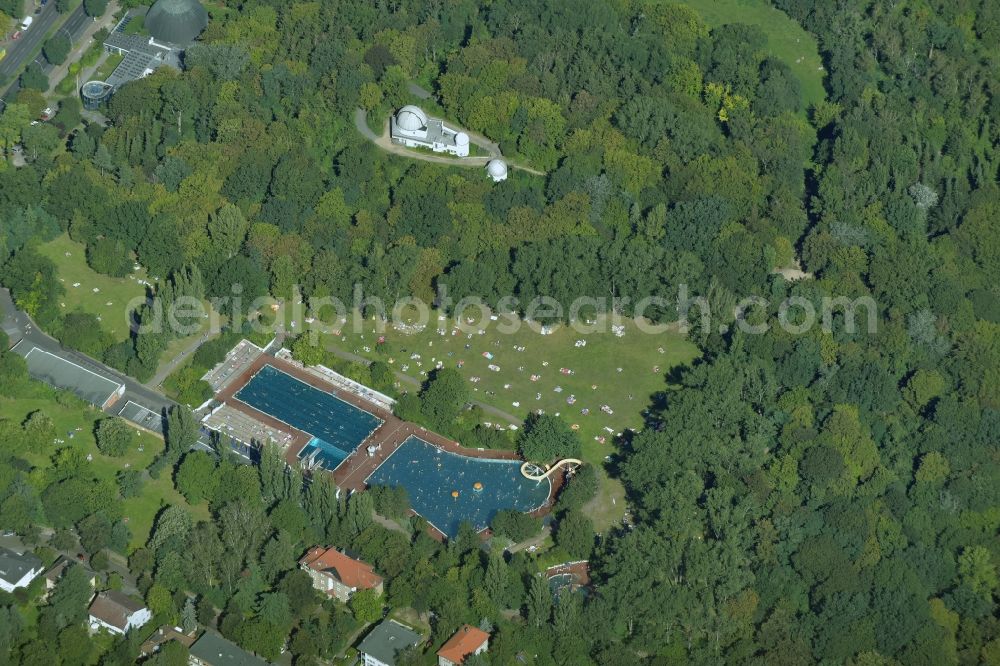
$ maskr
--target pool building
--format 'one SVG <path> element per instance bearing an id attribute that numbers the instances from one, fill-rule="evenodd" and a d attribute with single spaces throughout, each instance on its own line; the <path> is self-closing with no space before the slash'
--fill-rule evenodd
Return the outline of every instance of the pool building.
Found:
<path id="1" fill-rule="evenodd" d="M 294 361 L 283 350 L 274 356 L 262 354 L 242 364 L 219 389 L 202 424 L 253 445 L 270 440 L 282 449 L 287 463 L 313 473 L 330 472 L 340 492 L 360 491 L 372 485 L 400 486 L 406 489 L 413 511 L 426 519 L 442 537 L 454 537 L 464 521 L 478 530 L 486 528 L 498 511 L 508 509 L 532 513 L 547 506 L 553 487 L 548 479 L 537 481 L 523 477 L 520 470 L 521 460 L 511 451 L 472 450 L 415 424 L 399 419 L 381 403 L 367 397 L 367 392 L 349 390 L 334 371 L 324 367 L 308 368 Z"/>

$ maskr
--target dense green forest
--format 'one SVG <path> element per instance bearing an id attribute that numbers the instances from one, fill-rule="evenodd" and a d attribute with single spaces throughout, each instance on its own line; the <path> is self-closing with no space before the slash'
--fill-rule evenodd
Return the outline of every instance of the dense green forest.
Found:
<path id="1" fill-rule="evenodd" d="M 28 128 L 17 103 L 0 116 L 2 147 L 23 141 L 37 156 L 24 167 L 0 162 L 0 280 L 39 324 L 73 347 L 101 327 L 85 313 L 68 322 L 54 265 L 34 248 L 63 232 L 86 245 L 90 267 L 109 276 L 128 272 L 133 257 L 159 280 L 158 296 L 225 297 L 240 282 L 243 298 L 335 295 L 350 302 L 354 283 L 387 300 L 411 294 L 430 301 L 437 286 L 497 303 L 502 298 L 675 295 L 679 284 L 708 299 L 717 323 L 732 324 L 737 299 L 763 295 L 775 310 L 785 298 L 872 297 L 875 323 L 852 331 L 843 316 L 795 335 L 775 326 L 760 336 L 714 325 L 689 331 L 704 353 L 697 363 L 670 376 L 671 389 L 649 407 L 646 427 L 621 439 L 609 471 L 624 481 L 635 525 L 581 546 L 591 563 L 592 594 L 552 599 L 523 556 L 488 555 L 469 534 L 441 546 L 411 523 L 401 532 L 372 521 L 371 512 L 398 517 L 403 499 L 381 490 L 341 504 L 325 485 L 213 458 L 170 442 L 153 473 L 171 475 L 190 505 L 208 505 L 208 518 L 197 522 L 181 504 L 162 511 L 146 545 L 128 554 L 149 603 L 166 622 L 181 618 L 192 594 L 199 621 L 272 659 L 287 639 L 296 664 L 334 655 L 373 610 L 316 603 L 292 565 L 316 540 L 354 547 L 389 577 L 387 604 L 431 614 L 436 645 L 463 621 L 497 628 L 487 663 L 508 664 L 521 651 L 537 664 L 737 663 L 1000 664 L 1000 236 L 999 232 L 1000 6 L 992 0 L 775 0 L 775 4 L 817 38 L 825 70 L 826 101 L 806 107 L 789 64 L 768 55 L 766 34 L 758 27 L 733 24 L 710 28 L 686 5 L 634 0 L 314 2 L 250 0 L 211 8 L 211 23 L 178 72 L 165 68 L 118 91 L 105 110 L 109 125 L 83 121 L 69 99 L 54 123 Z M 126 490 L 92 482 L 81 459 L 57 451 L 51 468 L 33 468 L 20 454 L 22 424 L 3 423 L 0 528 L 17 505 L 19 520 L 103 535 L 90 544 L 128 550 L 113 500 Z M 356 133 L 351 116 L 360 105 L 379 118 L 412 99 L 411 80 L 432 90 L 437 113 L 498 142 L 506 155 L 547 173 L 518 173 L 496 186 L 481 172 L 391 157 Z M 66 663 L 89 663 L 99 650 L 83 652 L 78 600 L 70 591 L 44 605 L 35 623 L 20 620 L 16 598 L 0 598 L 0 644 L 8 663 L 53 663 L 52 644 Z M 95 350 L 104 361 L 143 379 L 152 375 L 169 335 L 145 334 Z M 580 553 L 579 498 L 570 495 L 562 547 Z M 104 648 L 101 663 L 132 663 L 134 644 Z M 0 356 L 0 368 L 16 387 L 18 360 Z M 538 531 L 504 515 L 508 537 Z M 773 270 L 797 264 L 809 276 L 792 282 Z M 678 310 L 665 306 L 653 317 L 671 322 Z"/>

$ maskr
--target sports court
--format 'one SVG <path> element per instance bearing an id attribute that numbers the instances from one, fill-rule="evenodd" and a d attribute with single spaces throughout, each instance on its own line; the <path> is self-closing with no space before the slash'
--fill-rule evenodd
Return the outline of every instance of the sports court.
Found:
<path id="1" fill-rule="evenodd" d="M 485 529 L 497 512 L 506 509 L 528 512 L 538 509 L 546 503 L 550 493 L 549 480 L 538 482 L 527 479 L 520 472 L 521 461 L 470 457 L 442 450 L 412 434 L 366 479 L 369 485 L 402 486 L 407 490 L 412 508 L 448 537 L 457 535 L 460 523 L 467 520 L 477 530 Z"/>
<path id="2" fill-rule="evenodd" d="M 311 455 L 317 448 L 323 457 L 322 466 L 327 469 L 333 469 L 346 458 L 383 423 L 382 419 L 341 399 L 330 393 L 316 388 L 266 363 L 253 376 L 233 397 L 254 409 L 313 437 L 310 443 L 302 455 Z"/>

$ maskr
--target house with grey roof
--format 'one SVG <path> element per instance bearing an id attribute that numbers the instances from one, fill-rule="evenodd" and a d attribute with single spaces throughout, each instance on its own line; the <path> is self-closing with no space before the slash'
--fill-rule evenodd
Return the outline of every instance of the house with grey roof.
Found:
<path id="1" fill-rule="evenodd" d="M 390 619 L 382 622 L 371 631 L 358 646 L 358 650 L 361 655 L 363 666 L 395 666 L 399 653 L 411 647 L 420 645 L 423 641 L 422 636 L 399 622 Z"/>
<path id="2" fill-rule="evenodd" d="M 190 647 L 189 656 L 189 665 L 194 666 L 268 666 L 268 662 L 263 659 L 244 650 L 234 643 L 228 640 L 216 632 L 208 630 Z"/>
<path id="3" fill-rule="evenodd" d="M 7 548 L 0 547 L 0 589 L 6 592 L 12 592 L 16 589 L 26 587 L 43 571 L 43 562 L 30 551 L 18 553 Z"/>

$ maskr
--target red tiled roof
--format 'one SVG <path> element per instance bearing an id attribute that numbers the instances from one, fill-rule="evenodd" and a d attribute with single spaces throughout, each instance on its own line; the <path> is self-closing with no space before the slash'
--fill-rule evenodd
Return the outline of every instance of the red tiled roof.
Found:
<path id="1" fill-rule="evenodd" d="M 457 664 L 462 663 L 465 657 L 473 653 L 485 642 L 489 639 L 489 634 L 477 628 L 465 624 L 438 650 L 437 655 Z"/>
<path id="2" fill-rule="evenodd" d="M 372 566 L 364 562 L 352 558 L 338 551 L 334 548 L 325 549 L 321 547 L 314 547 L 300 560 L 300 564 L 307 566 L 314 571 L 332 574 L 341 582 L 350 587 L 360 589 L 369 589 L 377 587 L 384 580 L 374 572 Z"/>

